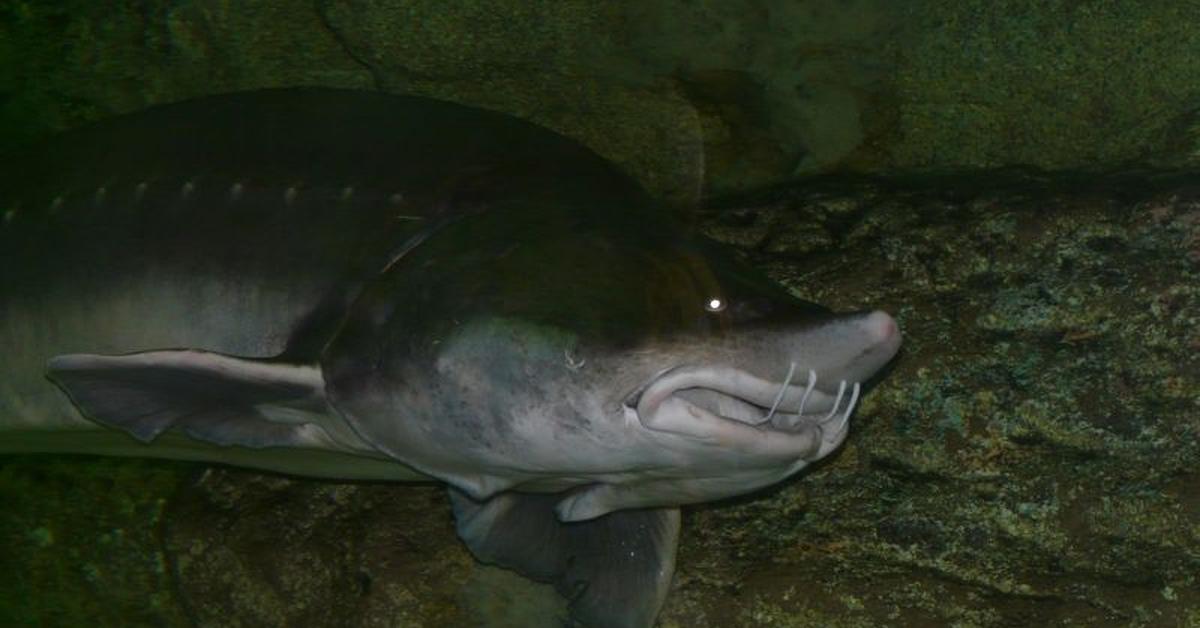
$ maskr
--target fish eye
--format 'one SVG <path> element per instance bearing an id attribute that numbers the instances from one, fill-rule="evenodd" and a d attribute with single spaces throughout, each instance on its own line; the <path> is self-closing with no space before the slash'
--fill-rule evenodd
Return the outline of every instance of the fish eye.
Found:
<path id="1" fill-rule="evenodd" d="M 705 303 L 705 309 L 710 312 L 719 312 L 724 310 L 726 306 L 726 302 L 719 297 L 714 297 L 709 298 Z"/>

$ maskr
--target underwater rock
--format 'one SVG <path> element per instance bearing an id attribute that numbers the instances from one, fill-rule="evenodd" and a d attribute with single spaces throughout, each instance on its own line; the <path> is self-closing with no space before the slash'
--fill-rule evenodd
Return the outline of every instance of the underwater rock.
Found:
<path id="1" fill-rule="evenodd" d="M 581 140 L 632 174 L 660 197 L 687 203 L 703 189 L 721 192 L 757 189 L 805 175 L 852 170 L 871 173 L 1026 164 L 1048 169 L 1102 169 L 1149 162 L 1179 168 L 1196 162 L 1194 78 L 1198 64 L 1189 5 L 1177 3 L 1030 4 L 1021 10 L 986 0 L 941 0 L 902 5 L 886 0 L 805 0 L 801 2 L 563 2 L 535 5 L 519 0 L 478 3 L 366 0 L 351 3 L 262 0 L 251 5 L 213 0 L 171 2 L 70 0 L 58 2 L 13 2 L 0 13 L 0 142 L 191 96 L 266 87 L 308 85 L 363 88 L 429 95 L 514 113 Z"/>

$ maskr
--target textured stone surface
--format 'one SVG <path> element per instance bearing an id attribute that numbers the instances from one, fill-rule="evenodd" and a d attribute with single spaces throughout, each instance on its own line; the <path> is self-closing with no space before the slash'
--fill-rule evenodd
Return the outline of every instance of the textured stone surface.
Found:
<path id="1" fill-rule="evenodd" d="M 172 577 L 159 535 L 168 500 L 182 480 L 185 465 L 153 461 L 107 460 L 84 457 L 0 457 L 0 626 L 75 626 L 186 625 L 185 616 L 171 585 Z"/>
<path id="2" fill-rule="evenodd" d="M 581 140 L 614 161 L 662 197 L 685 204 L 698 198 L 704 172 L 702 140 L 695 110 L 664 80 L 646 76 L 633 83 L 604 70 L 605 34 L 619 27 L 620 17 L 601 4 L 581 1 L 533 5 L 523 1 L 445 3 L 438 0 L 330 2 L 291 0 L 164 2 L 74 0 L 61 3 L 14 2 L 0 8 L 0 143 L 6 144 L 91 119 L 203 94 L 288 85 L 365 88 L 428 95 L 509 112 L 553 128 Z"/>
<path id="3" fill-rule="evenodd" d="M 1175 165 L 1195 165 L 1195 144 L 1179 146 L 1179 131 L 1200 104 L 1195 85 L 1200 76 L 1200 33 L 1192 26 L 1200 3 L 1190 0 L 1057 2 L 968 0 L 960 2 L 910 2 L 901 22 L 907 34 L 897 37 L 894 116 L 879 141 L 883 168 L 924 169 L 954 167 L 990 167 L 1023 164 L 1049 169 L 1107 170 L 1117 165 L 1156 156 Z"/>
<path id="4" fill-rule="evenodd" d="M 552 625 L 551 620 L 563 616 L 565 605 L 551 587 L 534 585 L 510 573 L 477 565 L 456 537 L 443 487 L 304 482 L 237 471 L 209 471 L 177 498 L 166 527 L 165 549 L 177 578 L 180 601 L 197 625 L 218 627 L 279 625 L 328 626 L 458 626 L 473 625 L 518 626 Z"/>
<path id="5" fill-rule="evenodd" d="M 684 0 L 531 3 L 521 0 L 443 2 L 439 0 L 325 0 L 46 2 L 16 0 L 0 5 L 0 142 L 7 143 L 96 117 L 199 94 L 269 86 L 311 84 L 422 93 L 515 113 L 579 138 L 626 169 L 662 197 L 687 204 L 704 189 L 721 193 L 779 183 L 798 175 L 850 170 L 873 173 L 1028 165 L 1047 169 L 1104 170 L 1138 161 L 1178 167 L 1196 165 L 1200 36 L 1192 26 L 1198 0 L 1054 2 L 827 0 L 725 2 Z"/>

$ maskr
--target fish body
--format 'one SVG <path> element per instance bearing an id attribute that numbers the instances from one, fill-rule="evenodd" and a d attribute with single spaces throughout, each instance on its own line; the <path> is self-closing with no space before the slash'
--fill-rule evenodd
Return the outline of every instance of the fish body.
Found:
<path id="1" fill-rule="evenodd" d="M 241 93 L 168 105 L 70 132 L 5 161 L 0 183 L 0 413 L 0 452 L 73 451 L 200 460 L 327 478 L 436 479 L 449 483 L 460 535 L 479 558 L 558 585 L 578 619 L 593 626 L 645 626 L 653 622 L 671 579 L 679 506 L 741 494 L 781 480 L 840 446 L 862 385 L 894 356 L 901 340 L 894 321 L 882 312 L 837 314 L 794 298 L 716 245 L 673 224 L 636 184 L 586 148 L 542 128 L 500 114 L 421 98 L 309 88 Z"/>

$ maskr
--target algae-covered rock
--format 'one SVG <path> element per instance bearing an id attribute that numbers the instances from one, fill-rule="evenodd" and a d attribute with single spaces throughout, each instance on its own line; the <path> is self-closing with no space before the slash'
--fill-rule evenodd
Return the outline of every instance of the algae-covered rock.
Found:
<path id="1" fill-rule="evenodd" d="M 0 626 L 83 626 L 186 625 L 186 619 L 171 585 L 173 578 L 159 535 L 169 497 L 179 485 L 190 465 L 140 460 L 106 460 L 84 457 L 0 457 Z"/>
<path id="2" fill-rule="evenodd" d="M 533 5 L 523 1 L 446 3 L 441 1 L 336 3 L 293 0 L 166 2 L 123 1 L 108 3 L 75 0 L 62 3 L 16 2 L 0 7 L 0 147 L 93 119 L 199 95 L 268 87 L 304 85 L 373 89 L 433 96 L 507 112 L 541 123 L 584 142 L 625 169 L 662 198 L 681 203 L 695 202 L 700 192 L 704 166 L 700 129 L 694 109 L 666 80 L 626 81 L 603 69 L 607 34 L 619 28 L 622 18 L 600 2 L 568 2 Z"/>
<path id="3" fill-rule="evenodd" d="M 666 199 L 686 205 L 706 190 L 721 193 L 759 189 L 804 175 L 850 171 L 880 173 L 1013 166 L 1102 171 L 1136 162 L 1176 168 L 1197 164 L 1196 91 L 1200 54 L 1192 2 L 1043 2 L 842 0 L 750 1 L 641 0 L 552 2 L 407 0 L 312 1 L 308 0 L 52 2 L 17 0 L 0 4 L 0 146 L 90 119 L 196 95 L 283 85 L 354 87 L 430 95 L 514 113 L 584 141 Z"/>
<path id="4" fill-rule="evenodd" d="M 237 471 L 211 471 L 178 497 L 166 527 L 165 547 L 173 565 L 181 601 L 198 626 L 260 626 L 265 625 L 352 626 L 554 626 L 565 618 L 565 602 L 548 586 L 535 585 L 511 573 L 477 564 L 456 537 L 443 487 L 306 482 Z"/>

